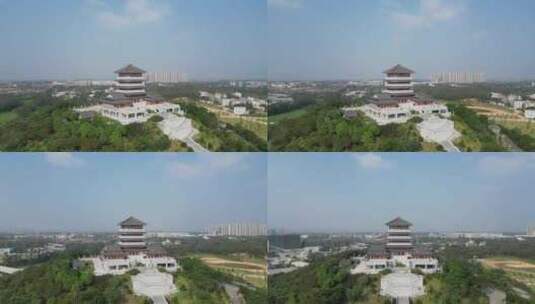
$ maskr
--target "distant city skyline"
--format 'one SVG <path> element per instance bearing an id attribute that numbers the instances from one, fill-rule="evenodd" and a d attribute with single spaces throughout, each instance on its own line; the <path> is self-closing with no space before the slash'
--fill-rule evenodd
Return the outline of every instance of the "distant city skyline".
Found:
<path id="1" fill-rule="evenodd" d="M 269 80 L 346 80 L 379 79 L 383 70 L 398 63 L 415 70 L 417 79 L 430 79 L 433 73 L 461 71 L 482 72 L 487 80 L 535 80 L 535 57 L 532 51 L 535 47 L 535 21 L 532 13 L 535 9 L 535 2 L 528 0 L 518 0 L 513 3 L 499 0 L 348 0 L 332 1 L 310 0 L 269 0 L 268 36 L 269 40 Z"/>
<path id="2" fill-rule="evenodd" d="M 527 227 L 535 221 L 535 207 L 529 190 L 535 177 L 535 159 L 533 155 L 510 153 L 506 154 L 494 153 L 477 154 L 393 153 L 307 153 L 303 154 L 275 154 L 269 156 L 268 185 L 268 227 L 279 231 L 294 232 L 384 232 L 386 222 L 398 216 L 413 222 L 416 231 L 431 232 L 450 232 L 461 231 L 484 232 L 526 232 Z"/>
<path id="3" fill-rule="evenodd" d="M 242 0 L 230 1 L 208 0 L 204 1 L 186 0 L 177 1 L 163 0 L 84 0 L 80 1 L 53 0 L 49 1 L 0 1 L 0 39 L 3 43 L 0 58 L 0 80 L 32 80 L 113 79 L 112 71 L 130 63 L 137 65 L 148 71 L 177 71 L 188 75 L 189 80 L 252 79 L 265 79 L 267 71 L 265 50 L 267 16 L 265 0 Z"/>
<path id="4" fill-rule="evenodd" d="M 266 223 L 266 168 L 265 155 L 261 153 L 250 154 L 246 153 L 188 154 L 160 153 L 4 153 L 0 155 L 0 232 L 113 232 L 117 230 L 117 223 L 130 216 L 140 218 L 148 224 L 147 229 L 151 231 L 204 231 L 205 227 L 234 222 Z"/>

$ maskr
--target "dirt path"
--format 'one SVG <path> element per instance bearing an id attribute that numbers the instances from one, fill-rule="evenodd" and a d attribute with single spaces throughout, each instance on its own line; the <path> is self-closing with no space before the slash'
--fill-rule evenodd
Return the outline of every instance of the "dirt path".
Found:
<path id="1" fill-rule="evenodd" d="M 222 264 L 234 264 L 239 265 L 250 266 L 255 267 L 261 269 L 265 269 L 265 265 L 258 263 L 250 262 L 246 262 L 233 260 L 214 257 L 202 257 L 201 260 L 206 263 L 209 264 L 217 265 Z"/>

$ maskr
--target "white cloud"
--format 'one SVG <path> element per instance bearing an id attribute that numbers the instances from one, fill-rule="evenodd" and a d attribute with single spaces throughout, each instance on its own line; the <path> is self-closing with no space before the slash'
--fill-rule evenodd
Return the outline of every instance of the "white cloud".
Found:
<path id="1" fill-rule="evenodd" d="M 75 156 L 71 153 L 67 152 L 56 152 L 52 153 L 45 153 L 45 157 L 46 161 L 52 165 L 59 167 L 66 168 L 75 168 L 83 166 L 85 163 L 83 160 Z"/>
<path id="2" fill-rule="evenodd" d="M 293 8 L 293 9 L 302 7 L 303 5 L 303 0 L 268 0 L 268 6 L 272 7 L 281 8 Z"/>
<path id="3" fill-rule="evenodd" d="M 375 153 L 367 153 L 363 154 L 359 153 L 361 154 L 354 154 L 354 158 L 355 158 L 359 166 L 365 169 L 383 169 L 390 168 L 391 164 L 379 155 Z"/>
<path id="4" fill-rule="evenodd" d="M 156 4 L 156 1 L 152 0 L 123 0 L 124 4 L 119 11 L 114 9 L 103 0 L 87 0 L 90 5 L 97 11 L 97 21 L 105 27 L 117 29 L 135 25 L 152 23 L 157 22 L 167 15 L 168 11 L 162 6 Z"/>
<path id="5" fill-rule="evenodd" d="M 490 155 L 481 157 L 478 162 L 478 167 L 484 174 L 491 175 L 510 175 L 522 170 L 534 168 L 535 166 L 535 155 L 515 154 L 508 154 L 503 156 L 499 155 Z"/>
<path id="6" fill-rule="evenodd" d="M 244 168 L 246 163 L 242 162 L 248 153 L 217 153 L 217 155 L 202 154 L 195 162 L 188 161 L 188 162 L 179 160 L 168 163 L 167 170 L 173 175 L 182 178 L 191 178 L 208 176 L 212 176 L 221 173 L 221 172 L 229 169 Z"/>
<path id="7" fill-rule="evenodd" d="M 396 12 L 391 12 L 391 16 L 396 23 L 402 27 L 408 29 L 424 27 L 430 26 L 436 23 L 448 21 L 453 19 L 459 16 L 462 10 L 460 6 L 454 4 L 453 1 L 435 0 L 420 0 L 417 12 L 413 13 L 394 11 Z"/>

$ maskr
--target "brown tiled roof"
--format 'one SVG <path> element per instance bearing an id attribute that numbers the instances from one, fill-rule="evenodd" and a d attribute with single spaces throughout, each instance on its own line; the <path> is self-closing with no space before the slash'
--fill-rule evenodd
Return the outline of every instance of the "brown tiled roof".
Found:
<path id="1" fill-rule="evenodd" d="M 114 72 L 117 74 L 121 73 L 128 74 L 134 74 L 145 73 L 147 72 L 131 64 L 130 64 Z"/>
<path id="2" fill-rule="evenodd" d="M 120 226 L 124 226 L 122 225 L 129 226 L 135 226 L 144 225 L 146 224 L 142 221 L 134 217 L 130 216 L 125 220 L 119 223 Z"/>
<path id="3" fill-rule="evenodd" d="M 384 71 L 383 73 L 388 74 L 412 74 L 415 72 L 405 67 L 399 64 L 398 64 L 393 67 Z"/>
<path id="4" fill-rule="evenodd" d="M 412 226 L 412 223 L 409 222 L 405 220 L 400 217 L 396 217 L 396 218 L 386 223 L 387 226 Z"/>

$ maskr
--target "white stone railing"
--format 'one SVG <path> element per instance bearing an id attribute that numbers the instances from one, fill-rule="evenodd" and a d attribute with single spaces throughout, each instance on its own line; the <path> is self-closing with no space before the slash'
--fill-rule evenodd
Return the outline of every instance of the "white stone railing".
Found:
<path id="1" fill-rule="evenodd" d="M 138 236 L 134 235 L 121 235 L 120 234 L 119 239 L 132 240 L 140 239 L 138 240 L 142 241 L 146 238 L 145 237 L 144 235 L 139 236 L 138 234 Z"/>
<path id="2" fill-rule="evenodd" d="M 120 88 L 121 87 L 145 87 L 145 83 L 143 80 L 142 82 L 136 83 L 125 83 L 115 82 L 115 86 Z"/>
<path id="3" fill-rule="evenodd" d="M 408 82 L 410 83 L 386 83 L 385 86 L 386 88 L 390 87 L 395 88 L 403 88 L 407 87 L 408 88 L 412 88 L 413 86 L 412 82 Z"/>
<path id="4" fill-rule="evenodd" d="M 121 228 L 120 228 L 119 231 L 120 232 L 129 232 L 140 233 L 144 233 L 145 231 L 145 229 L 144 228 L 138 229 Z"/>
<path id="5" fill-rule="evenodd" d="M 389 94 L 414 94 L 414 91 L 412 90 L 389 90 L 387 89 L 383 91 L 384 93 Z"/>
<path id="6" fill-rule="evenodd" d="M 144 90 L 124 90 L 118 89 L 114 92 L 126 94 L 143 94 L 147 92 Z"/>
<path id="7" fill-rule="evenodd" d="M 388 76 L 384 78 L 387 81 L 412 81 L 412 76 L 408 77 L 398 77 L 392 76 L 390 77 Z"/>
<path id="8" fill-rule="evenodd" d="M 120 76 L 120 77 L 115 78 L 120 81 L 120 80 L 133 81 L 145 81 L 145 77 L 142 76 L 140 77 L 124 76 Z"/>

